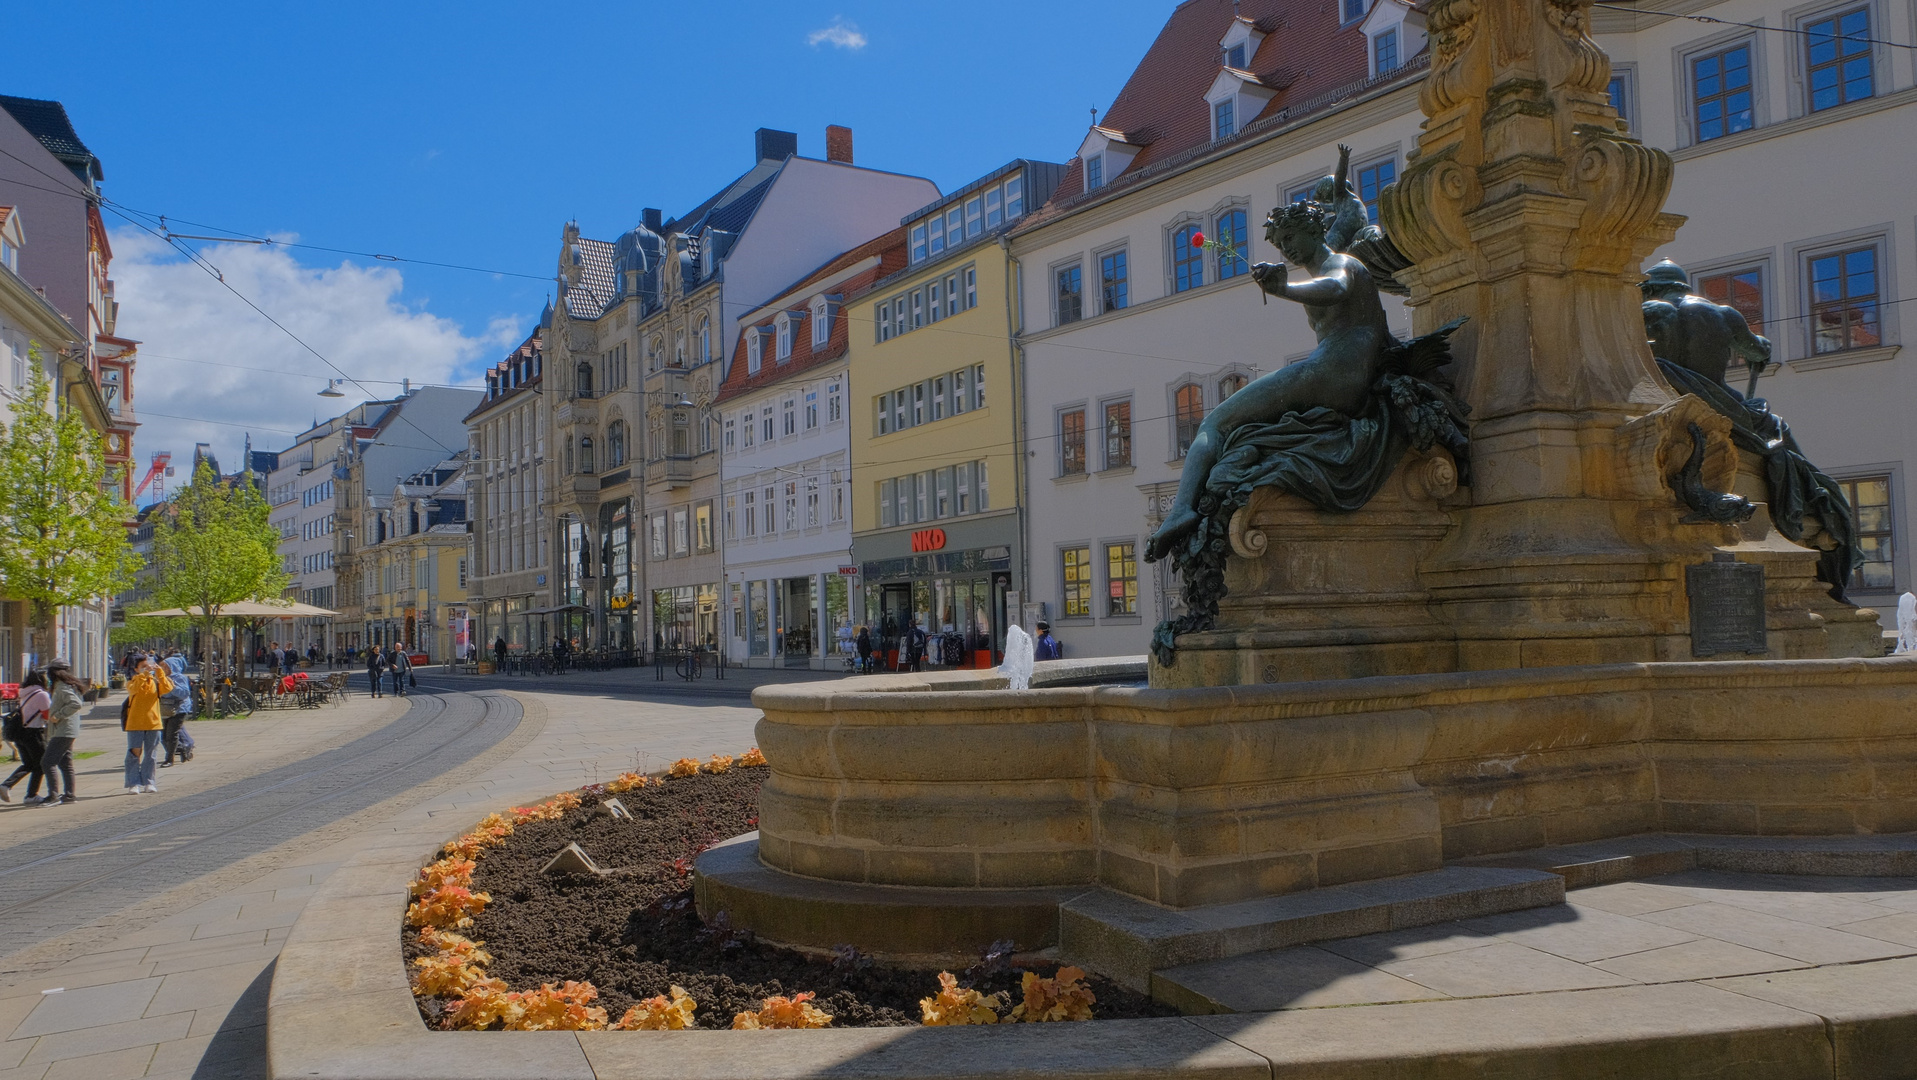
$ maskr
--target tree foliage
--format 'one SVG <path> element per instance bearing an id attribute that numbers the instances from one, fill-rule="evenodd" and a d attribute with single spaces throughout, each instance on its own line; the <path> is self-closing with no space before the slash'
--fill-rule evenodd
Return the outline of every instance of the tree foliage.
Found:
<path id="1" fill-rule="evenodd" d="M 236 483 L 222 478 L 204 461 L 191 481 L 158 516 L 154 534 L 155 599 L 163 606 L 187 608 L 203 630 L 203 641 L 212 642 L 222 608 L 237 601 L 276 598 L 287 580 L 278 550 L 280 538 L 270 522 L 270 506 L 245 473 Z"/>
<path id="2" fill-rule="evenodd" d="M 72 411 L 46 408 L 53 394 L 36 349 L 31 350 L 33 378 L 24 396 L 11 404 L 12 421 L 0 430 L 0 591 L 29 604 L 38 651 L 51 656 L 58 609 L 113 594 L 131 583 L 139 561 L 129 544 L 126 524 L 132 513 L 120 500 L 105 466 L 100 436 Z"/>

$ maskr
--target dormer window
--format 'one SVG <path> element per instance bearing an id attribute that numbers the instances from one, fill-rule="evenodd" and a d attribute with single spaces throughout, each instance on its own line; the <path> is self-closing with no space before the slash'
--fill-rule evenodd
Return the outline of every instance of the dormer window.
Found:
<path id="1" fill-rule="evenodd" d="M 812 319 L 812 345 L 815 350 L 822 349 L 827 345 L 830 333 L 831 305 L 825 298 L 814 300 L 811 311 Z"/>
<path id="2" fill-rule="evenodd" d="M 1382 74 L 1399 67 L 1398 29 L 1394 27 L 1381 32 L 1373 38 L 1373 64 L 1374 74 Z"/>
<path id="3" fill-rule="evenodd" d="M 929 257 L 935 257 L 943 253 L 946 247 L 946 239 L 943 214 L 936 214 L 928 219 L 924 227 L 927 231 L 928 239 L 927 249 Z"/>
<path id="4" fill-rule="evenodd" d="M 748 374 L 757 374 L 762 366 L 763 342 L 763 334 L 759 328 L 754 328 L 747 333 L 747 356 Z"/>
<path id="5" fill-rule="evenodd" d="M 1204 97 L 1210 114 L 1214 142 L 1229 138 L 1241 132 L 1247 124 L 1257 117 L 1276 95 L 1277 89 L 1248 71 L 1222 67 Z"/>
<path id="6" fill-rule="evenodd" d="M 1401 3 L 1379 3 L 1372 7 L 1361 28 L 1369 43 L 1370 76 L 1378 77 L 1403 67 L 1413 57 L 1425 50 L 1427 43 L 1426 19 L 1421 11 Z"/>
<path id="7" fill-rule="evenodd" d="M 1103 168 L 1103 154 L 1089 156 L 1085 161 L 1085 190 L 1090 191 L 1102 187 L 1104 183 Z"/>
<path id="8" fill-rule="evenodd" d="M 1223 66 L 1242 70 L 1246 68 L 1247 57 L 1245 43 L 1239 43 L 1225 48 L 1222 60 Z"/>
<path id="9" fill-rule="evenodd" d="M 775 322 L 776 342 L 776 360 L 781 363 L 790 359 L 793 351 L 793 320 L 789 313 L 781 313 Z"/>
<path id="10" fill-rule="evenodd" d="M 1213 103 L 1214 140 L 1223 140 L 1235 134 L 1234 111 L 1235 101 L 1231 97 Z"/>
<path id="11" fill-rule="evenodd" d="M 1341 8 L 1342 22 L 1348 24 L 1364 17 L 1370 9 L 1370 0 L 1340 0 Z"/>

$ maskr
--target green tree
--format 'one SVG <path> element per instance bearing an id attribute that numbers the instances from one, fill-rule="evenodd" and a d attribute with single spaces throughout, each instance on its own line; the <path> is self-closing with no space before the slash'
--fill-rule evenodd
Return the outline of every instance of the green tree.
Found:
<path id="1" fill-rule="evenodd" d="M 121 502 L 103 458 L 100 435 L 71 410 L 46 408 L 53 394 L 36 349 L 30 349 L 32 379 L 24 397 L 11 403 L 12 420 L 0 436 L 0 591 L 30 605 L 31 652 L 51 656 L 59 609 L 109 596 L 130 584 L 139 564 L 128 540 L 127 524 L 132 512 Z"/>
<path id="2" fill-rule="evenodd" d="M 190 484 L 181 489 L 158 519 L 154 532 L 155 600 L 164 606 L 188 609 L 210 649 L 223 607 L 237 601 L 276 598 L 287 580 L 278 551 L 280 537 L 269 521 L 270 507 L 246 473 L 235 483 L 223 479 L 203 461 Z"/>

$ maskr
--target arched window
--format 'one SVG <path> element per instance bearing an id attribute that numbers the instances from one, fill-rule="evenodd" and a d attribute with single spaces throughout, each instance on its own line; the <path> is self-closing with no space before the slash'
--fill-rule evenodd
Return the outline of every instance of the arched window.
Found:
<path id="1" fill-rule="evenodd" d="M 588 398 L 593 397 L 593 370 L 590 362 L 582 361 L 576 366 L 576 374 L 575 397 Z"/>
<path id="2" fill-rule="evenodd" d="M 615 421 L 609 425 L 607 434 L 606 463 L 608 468 L 617 468 L 626 463 L 626 427 L 623 421 Z"/>
<path id="3" fill-rule="evenodd" d="M 654 336 L 647 344 L 647 371 L 658 371 L 663 361 L 664 348 L 663 341 L 660 337 Z"/>
<path id="4" fill-rule="evenodd" d="M 686 365 L 686 332 L 682 329 L 676 332 L 675 349 L 672 366 L 683 369 Z"/>
<path id="5" fill-rule="evenodd" d="M 588 436 L 580 439 L 579 450 L 579 471 L 582 475 L 595 473 L 593 440 Z"/>
<path id="6" fill-rule="evenodd" d="M 1219 252 L 1217 264 L 1217 276 L 1219 280 L 1226 280 L 1248 273 L 1248 264 L 1245 257 L 1247 242 L 1247 212 L 1242 209 L 1234 209 L 1219 215 L 1216 221 L 1214 238 L 1220 243 L 1229 246 L 1228 250 L 1237 252 L 1235 256 L 1223 250 Z"/>
<path id="7" fill-rule="evenodd" d="M 1201 230 L 1197 224 L 1182 226 L 1173 236 L 1173 260 L 1175 275 L 1175 291 L 1182 292 L 1202 286 L 1204 282 L 1204 253 L 1201 244 L 1193 243 L 1193 235 Z"/>
<path id="8" fill-rule="evenodd" d="M 1219 393 L 1218 399 L 1222 402 L 1236 392 L 1244 387 L 1248 380 L 1246 375 L 1242 373 L 1230 373 L 1221 378 L 1218 385 Z"/>
<path id="9" fill-rule="evenodd" d="M 713 349 L 711 331 L 711 326 L 709 320 L 702 320 L 700 325 L 699 338 L 699 362 L 703 364 L 711 362 L 713 355 Z"/>
<path id="10" fill-rule="evenodd" d="M 1175 395 L 1175 422 L 1176 456 L 1183 457 L 1193 442 L 1205 416 L 1203 388 L 1200 384 L 1186 384 L 1178 389 Z"/>

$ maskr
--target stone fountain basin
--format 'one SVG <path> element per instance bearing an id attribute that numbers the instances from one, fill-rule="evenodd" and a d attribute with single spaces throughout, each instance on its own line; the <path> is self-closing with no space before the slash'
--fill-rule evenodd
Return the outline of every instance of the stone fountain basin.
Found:
<path id="1" fill-rule="evenodd" d="M 1765 836 L 1891 833 L 1917 831 L 1917 657 L 1626 664 L 1419 675 L 1201 689 L 1075 684 L 1132 681 L 1144 660 L 1039 664 L 1032 690 L 1011 691 L 990 671 L 886 676 L 758 689 L 758 740 L 772 766 L 762 796 L 758 859 L 773 872 L 817 883 L 1042 896 L 1093 885 L 1164 908 L 1187 909 L 1431 871 L 1458 860 L 1649 832 Z M 923 952 L 949 951 L 963 943 L 926 941 Z"/>

